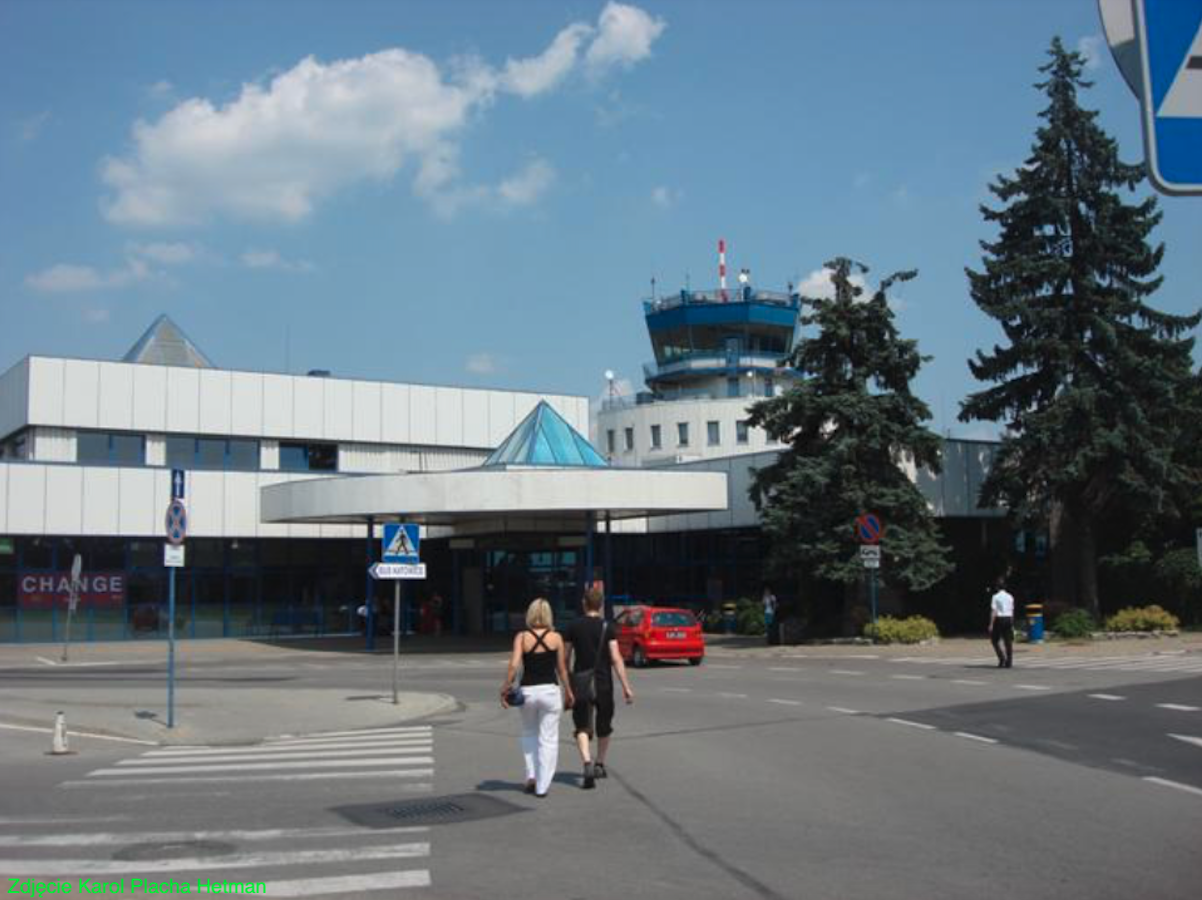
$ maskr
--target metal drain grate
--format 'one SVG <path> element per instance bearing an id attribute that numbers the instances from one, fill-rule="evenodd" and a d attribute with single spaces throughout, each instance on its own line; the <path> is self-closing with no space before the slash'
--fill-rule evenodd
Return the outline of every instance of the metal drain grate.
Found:
<path id="1" fill-rule="evenodd" d="M 355 824 L 370 828 L 389 828 L 401 826 L 424 826 L 450 824 L 481 820 L 526 811 L 525 808 L 494 797 L 480 794 L 461 794 L 442 797 L 400 801 L 384 804 L 359 805 L 335 808 L 334 811 Z"/>

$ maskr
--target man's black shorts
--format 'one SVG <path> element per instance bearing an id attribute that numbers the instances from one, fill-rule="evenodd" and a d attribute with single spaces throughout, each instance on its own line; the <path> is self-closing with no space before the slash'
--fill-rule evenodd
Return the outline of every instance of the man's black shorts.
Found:
<path id="1" fill-rule="evenodd" d="M 576 703 L 572 711 L 575 734 L 585 733 L 602 739 L 609 736 L 613 733 L 614 701 L 613 683 L 598 679 L 595 703 Z"/>

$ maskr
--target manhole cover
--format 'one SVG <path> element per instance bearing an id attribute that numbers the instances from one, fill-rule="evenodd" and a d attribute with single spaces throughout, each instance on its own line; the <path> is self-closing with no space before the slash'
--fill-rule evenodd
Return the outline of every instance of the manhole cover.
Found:
<path id="1" fill-rule="evenodd" d="M 384 804 L 376 803 L 335 808 L 334 811 L 355 824 L 370 828 L 393 828 L 401 826 L 425 826 L 469 822 L 527 811 L 525 808 L 494 797 L 480 794 L 462 794 L 442 797 L 399 801 Z"/>
<path id="2" fill-rule="evenodd" d="M 129 845 L 114 853 L 113 858 L 117 860 L 134 861 L 167 860 L 185 857 L 197 857 L 220 856 L 232 853 L 237 849 L 233 844 L 214 841 L 197 841 L 154 842 Z"/>

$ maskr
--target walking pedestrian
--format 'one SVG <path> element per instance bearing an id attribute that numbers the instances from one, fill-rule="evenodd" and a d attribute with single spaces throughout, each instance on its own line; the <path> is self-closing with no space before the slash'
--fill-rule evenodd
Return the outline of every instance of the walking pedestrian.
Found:
<path id="1" fill-rule="evenodd" d="M 1006 590 L 1003 582 L 999 580 L 996 591 L 991 598 L 990 619 L 989 629 L 991 642 L 998 659 L 998 667 L 1011 668 L 1013 663 L 1013 646 L 1014 636 L 1013 621 L 1014 597 Z"/>
<path id="2" fill-rule="evenodd" d="M 502 708 L 509 708 L 509 695 L 521 668 L 521 703 L 522 734 L 521 741 L 525 770 L 525 792 L 541 798 L 546 796 L 557 767 L 559 743 L 559 723 L 564 705 L 571 706 L 573 701 L 567 674 L 564 640 L 553 628 L 553 612 L 547 600 L 538 598 L 531 602 L 526 612 L 526 628 L 515 636 L 505 679 L 500 694 Z"/>
<path id="3" fill-rule="evenodd" d="M 573 722 L 578 750 L 583 764 L 583 789 L 593 789 L 597 778 L 607 778 L 606 760 L 612 734 L 614 713 L 613 676 L 617 675 L 627 704 L 633 703 L 634 694 L 619 650 L 615 630 L 603 617 L 604 595 L 601 589 L 593 586 L 585 594 L 582 603 L 584 615 L 576 619 L 565 629 L 564 638 L 569 642 L 574 695 Z M 592 755 L 591 740 L 596 735 L 596 755 Z"/>

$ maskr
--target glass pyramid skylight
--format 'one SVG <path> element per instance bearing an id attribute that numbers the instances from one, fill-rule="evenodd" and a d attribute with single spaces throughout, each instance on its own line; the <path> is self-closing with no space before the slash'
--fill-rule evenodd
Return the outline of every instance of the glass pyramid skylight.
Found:
<path id="1" fill-rule="evenodd" d="M 189 338 L 166 314 L 159 316 L 123 358 L 123 362 L 198 368 L 215 368 L 209 360 Z"/>
<path id="2" fill-rule="evenodd" d="M 569 466 L 599 468 L 607 467 L 608 463 L 595 448 L 543 400 L 535 408 L 488 458 L 481 467 L 530 466 Z"/>

